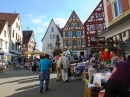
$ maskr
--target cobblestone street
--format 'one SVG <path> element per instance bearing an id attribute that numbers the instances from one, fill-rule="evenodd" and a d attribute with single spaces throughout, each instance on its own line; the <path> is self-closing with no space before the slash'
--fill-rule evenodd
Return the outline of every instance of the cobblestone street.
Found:
<path id="1" fill-rule="evenodd" d="M 49 85 L 50 90 L 46 92 L 45 93 L 45 90 L 43 94 L 40 94 L 39 89 L 39 85 L 38 74 L 40 73 L 32 73 L 31 71 L 23 69 L 17 70 L 11 69 L 7 69 L 2 73 L 0 73 L 0 97 L 83 97 L 84 91 L 84 82 L 80 79 L 75 80 L 71 80 L 67 83 L 60 82 L 56 82 L 55 76 L 56 78 L 56 73 L 52 73 L 51 75 L 50 82 L 50 87 Z"/>

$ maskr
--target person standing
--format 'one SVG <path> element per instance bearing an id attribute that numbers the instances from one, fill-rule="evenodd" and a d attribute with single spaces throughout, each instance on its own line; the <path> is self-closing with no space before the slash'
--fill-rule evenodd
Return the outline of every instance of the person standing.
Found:
<path id="1" fill-rule="evenodd" d="M 91 56 L 90 62 L 88 68 L 89 82 L 90 84 L 92 80 L 92 75 L 91 77 L 92 74 L 96 73 L 97 69 L 96 69 L 98 65 L 99 61 L 98 57 L 99 59 L 99 57 L 97 53 L 96 52 L 92 58 Z"/>
<path id="2" fill-rule="evenodd" d="M 33 66 L 32 67 L 32 71 L 35 72 L 36 72 L 37 64 L 36 56 L 34 56 L 34 58 L 32 62 Z"/>
<path id="3" fill-rule="evenodd" d="M 45 79 L 45 91 L 48 91 L 49 90 L 48 86 L 49 88 L 49 82 L 50 74 L 50 70 L 48 70 L 52 67 L 52 63 L 49 58 L 49 54 L 46 54 L 44 60 L 43 58 L 40 62 L 40 93 L 44 92 L 43 91 L 43 83 Z"/>
<path id="4" fill-rule="evenodd" d="M 59 58 L 60 60 L 61 54 L 58 55 L 60 56 L 56 56 L 56 64 L 57 76 L 57 80 L 55 81 L 59 82 L 57 81 L 61 81 L 62 77 L 62 75 L 60 65 L 59 60 L 60 62 Z"/>
<path id="5" fill-rule="evenodd" d="M 14 68 L 15 70 L 18 64 L 18 58 L 16 57 L 15 56 L 13 60 L 14 64 Z"/>
<path id="6" fill-rule="evenodd" d="M 68 58 L 64 55 L 66 54 L 64 52 L 60 58 L 60 64 L 64 65 L 63 66 L 63 69 L 61 70 L 62 72 L 62 76 L 63 82 L 68 82 L 68 69 L 70 65 Z"/>
<path id="7" fill-rule="evenodd" d="M 128 61 L 126 62 L 119 62 L 115 67 L 112 72 L 110 77 L 107 82 L 106 86 L 105 93 L 104 97 L 129 97 L 129 89 L 128 91 L 129 87 L 129 80 L 128 80 L 130 77 L 130 54 L 128 57 Z M 127 72 L 128 70 L 128 74 L 127 76 Z"/>

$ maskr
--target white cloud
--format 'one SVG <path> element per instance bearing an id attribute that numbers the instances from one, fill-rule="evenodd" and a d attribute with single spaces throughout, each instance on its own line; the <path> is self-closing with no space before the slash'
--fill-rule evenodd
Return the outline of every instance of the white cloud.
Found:
<path id="1" fill-rule="evenodd" d="M 42 19 L 46 18 L 43 14 L 42 16 L 39 16 L 39 18 L 44 18 Z"/>
<path id="2" fill-rule="evenodd" d="M 32 14 L 27 14 L 26 17 L 32 18 Z"/>
<path id="3" fill-rule="evenodd" d="M 47 29 L 40 27 L 36 27 L 38 28 L 33 28 L 35 34 L 44 34 L 46 30 Z"/>
<path id="4" fill-rule="evenodd" d="M 48 27 L 49 26 L 49 22 L 46 22 L 41 25 L 44 27 Z"/>
<path id="5" fill-rule="evenodd" d="M 42 19 L 33 19 L 32 22 L 36 24 L 41 24 L 42 23 Z"/>
<path id="6" fill-rule="evenodd" d="M 59 25 L 59 27 L 62 27 L 60 28 L 64 27 L 67 22 L 68 19 L 62 18 L 54 18 L 55 23 Z"/>

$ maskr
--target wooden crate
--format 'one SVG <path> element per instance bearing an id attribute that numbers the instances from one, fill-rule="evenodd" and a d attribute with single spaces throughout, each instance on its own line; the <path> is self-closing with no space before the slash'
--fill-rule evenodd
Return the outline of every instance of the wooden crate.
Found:
<path id="1" fill-rule="evenodd" d="M 86 95 L 87 93 L 87 97 L 98 97 L 98 93 L 100 92 L 94 92 L 96 91 L 90 90 L 85 84 L 85 88 L 84 91 Z"/>

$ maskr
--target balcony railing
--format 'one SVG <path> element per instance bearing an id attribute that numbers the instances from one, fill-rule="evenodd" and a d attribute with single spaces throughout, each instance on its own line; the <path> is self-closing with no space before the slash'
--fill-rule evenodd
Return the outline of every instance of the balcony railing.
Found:
<path id="1" fill-rule="evenodd" d="M 16 40 L 16 44 L 18 45 L 22 45 L 22 42 L 20 40 Z"/>

